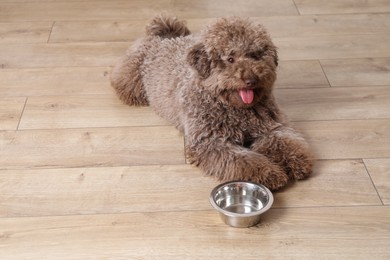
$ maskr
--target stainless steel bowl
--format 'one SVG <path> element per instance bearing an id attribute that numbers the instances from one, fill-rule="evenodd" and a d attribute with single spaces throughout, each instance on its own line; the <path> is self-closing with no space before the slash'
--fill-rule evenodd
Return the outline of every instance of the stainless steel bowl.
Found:
<path id="1" fill-rule="evenodd" d="M 242 181 L 233 181 L 225 183 L 219 185 L 212 190 L 209 198 L 212 206 L 219 212 L 222 219 L 225 223 L 233 227 L 250 227 L 259 223 L 261 214 L 267 211 L 273 205 L 273 196 L 269 189 L 262 185 L 254 183 Z"/>

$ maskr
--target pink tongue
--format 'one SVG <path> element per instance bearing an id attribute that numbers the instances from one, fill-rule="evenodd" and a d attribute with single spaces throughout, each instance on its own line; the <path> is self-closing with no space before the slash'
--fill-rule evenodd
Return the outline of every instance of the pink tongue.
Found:
<path id="1" fill-rule="evenodd" d="M 246 104 L 250 104 L 252 103 L 254 98 L 254 94 L 253 90 L 247 89 L 243 89 L 239 91 L 239 93 L 243 102 Z"/>

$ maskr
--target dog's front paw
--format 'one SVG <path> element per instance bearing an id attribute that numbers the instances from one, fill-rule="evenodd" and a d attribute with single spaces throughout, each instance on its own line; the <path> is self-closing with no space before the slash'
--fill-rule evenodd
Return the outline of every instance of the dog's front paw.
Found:
<path id="1" fill-rule="evenodd" d="M 304 151 L 297 151 L 289 157 L 286 161 L 286 169 L 288 173 L 289 176 L 293 179 L 300 180 L 304 179 L 308 177 L 312 174 L 313 164 L 313 159 L 312 155 L 308 152 Z"/>
<path id="2" fill-rule="evenodd" d="M 271 190 L 277 190 L 287 185 L 289 178 L 283 168 L 278 165 L 274 163 L 264 156 L 259 154 L 252 154 L 250 158 L 246 158 L 236 162 L 239 166 L 238 168 L 242 170 L 237 173 L 236 179 L 244 180 L 262 184 Z"/>
<path id="3" fill-rule="evenodd" d="M 294 137 L 294 133 L 289 129 L 267 136 L 267 138 L 263 138 L 254 143 L 251 147 L 252 150 L 268 157 L 274 163 L 281 166 L 287 174 L 291 180 L 300 180 L 306 178 L 311 175 L 313 164 L 313 156 L 306 142 L 301 138 L 298 135 Z"/>
<path id="4" fill-rule="evenodd" d="M 268 188 L 273 191 L 278 190 L 287 185 L 289 178 L 282 168 L 275 164 L 270 167 L 269 165 L 267 166 L 260 167 L 257 172 L 252 175 L 250 179 L 250 181 L 263 184 L 264 185 Z"/>

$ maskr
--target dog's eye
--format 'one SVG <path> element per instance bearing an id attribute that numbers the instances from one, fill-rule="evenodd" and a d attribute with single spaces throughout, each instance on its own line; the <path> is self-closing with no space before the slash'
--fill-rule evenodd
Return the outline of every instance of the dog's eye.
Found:
<path id="1" fill-rule="evenodd" d="M 263 51 L 260 51 L 256 52 L 252 52 L 247 55 L 248 57 L 253 59 L 257 61 L 261 59 L 264 55 L 264 52 Z"/>
<path id="2" fill-rule="evenodd" d="M 234 58 L 230 57 L 226 60 L 230 63 L 234 63 Z"/>

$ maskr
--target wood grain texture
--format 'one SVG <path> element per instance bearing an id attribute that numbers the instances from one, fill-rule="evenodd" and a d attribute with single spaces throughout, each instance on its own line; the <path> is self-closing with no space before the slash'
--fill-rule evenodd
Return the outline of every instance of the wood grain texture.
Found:
<path id="1" fill-rule="evenodd" d="M 333 59 L 370 58 L 386 57 L 390 56 L 390 48 L 387 47 L 390 45 L 390 34 L 375 34 L 373 35 L 348 35 L 326 36 L 296 37 L 288 37 L 274 38 L 275 44 L 279 47 L 280 53 L 280 58 L 283 60 L 300 60 L 323 59 Z"/>
<path id="2" fill-rule="evenodd" d="M 263 17 L 254 17 L 253 19 L 263 24 L 273 37 L 296 37 L 330 35 L 346 35 L 351 34 L 355 35 L 370 34 L 382 34 L 390 32 L 390 15 L 386 13 L 382 14 L 377 13 L 373 14 L 348 14 L 316 15 L 290 16 L 281 17 L 279 16 Z"/>
<path id="3" fill-rule="evenodd" d="M 16 69 L 0 69 L 0 96 L 33 96 L 56 95 L 76 95 L 99 94 L 112 94 L 115 92 L 110 88 L 109 77 L 110 67 L 61 67 L 57 68 L 38 68 Z"/>
<path id="4" fill-rule="evenodd" d="M 130 107 L 124 104 L 117 98 L 115 94 L 109 95 L 93 95 L 71 96 L 55 96 L 29 97 L 28 101 L 25 108 L 23 118 L 18 129 L 43 129 L 66 128 L 101 127 L 139 126 L 169 125 L 166 121 L 161 118 L 149 107 Z"/>
<path id="5" fill-rule="evenodd" d="M 341 86 L 383 85 L 390 85 L 390 58 L 366 58 L 368 59 L 326 60 L 321 60 L 321 64 L 324 70 L 331 85 L 336 87 Z"/>
<path id="6" fill-rule="evenodd" d="M 373 182 L 374 183 L 383 203 L 386 205 L 390 205 L 390 160 L 389 158 L 385 158 L 383 159 L 365 159 L 364 162 L 369 172 Z"/>
<path id="7" fill-rule="evenodd" d="M 275 85 L 276 88 L 308 88 L 325 87 L 329 87 L 329 84 L 319 62 L 317 61 L 281 61 L 277 73 L 277 79 Z"/>
<path id="8" fill-rule="evenodd" d="M 179 16 L 190 18 L 205 18 L 225 16 L 232 16 L 236 15 L 241 16 L 260 16 L 283 15 L 297 15 L 298 13 L 293 2 L 288 0 L 249 0 L 245 1 L 225 0 L 217 0 L 213 1 L 201 0 L 197 1 L 187 0 L 172 0 L 172 11 Z"/>
<path id="9" fill-rule="evenodd" d="M 23 170 L 6 170 L 0 171 L 1 194 L 0 199 L 0 217 L 67 215 L 76 215 L 114 213 L 145 212 L 193 210 L 205 210 L 211 207 L 208 201 L 208 192 L 218 183 L 209 177 L 204 177 L 198 168 L 188 165 L 161 165 L 155 166 L 111 167 L 86 168 L 45 169 Z"/>
<path id="10" fill-rule="evenodd" d="M 352 14 L 344 15 L 316 15 L 298 16 L 294 15 L 288 16 L 266 16 L 258 17 L 255 14 L 251 19 L 264 25 L 269 32 L 274 37 L 291 37 L 321 35 L 337 35 L 352 34 L 356 35 L 369 34 L 379 34 L 390 33 L 390 14 Z M 50 38 L 50 43 L 73 42 L 100 42 L 123 41 L 131 41 L 136 39 L 145 35 L 145 27 L 152 17 L 146 19 L 134 19 L 110 21 L 103 20 L 91 21 L 56 21 L 54 25 Z M 185 18 L 188 27 L 193 33 L 197 33 L 215 20 L 215 18 L 188 18 L 188 16 L 179 15 L 180 20 Z M 220 11 L 222 16 L 226 16 L 225 11 Z M 233 4 L 236 6 L 237 2 Z"/>
<path id="11" fill-rule="evenodd" d="M 390 157 L 390 119 L 384 119 L 382 120 L 353 120 L 323 121 L 301 122 L 295 124 L 303 130 L 309 141 L 316 153 L 317 158 L 321 159 L 376 158 Z"/>
<path id="12" fill-rule="evenodd" d="M 0 98 L 0 131 L 3 130 L 16 130 L 20 120 L 26 100 L 26 98 L 22 97 L 13 97 L 11 98 Z"/>
<path id="13" fill-rule="evenodd" d="M 180 211 L 195 211 L 212 209 L 207 199 L 211 189 L 219 183 L 210 177 L 204 177 L 198 168 L 188 165 L 155 165 L 150 166 L 112 167 L 106 167 L 16 170 L 0 170 L 0 217 L 40 216 L 61 215 L 109 214 L 136 212 Z M 313 177 L 307 180 L 299 182 L 275 194 L 274 208 L 296 207 L 333 206 L 382 205 L 380 200 L 361 160 L 344 160 L 338 161 L 326 160 L 317 162 Z"/>
<path id="14" fill-rule="evenodd" d="M 263 15 L 296 15 L 297 11 L 293 2 L 289 0 L 254 0 L 238 2 L 231 0 L 228 2 L 221 0 L 217 0 L 212 2 L 204 1 L 196 1 L 180 0 L 172 1 L 168 0 L 156 1 L 145 1 L 137 0 L 131 1 L 116 0 L 112 1 L 71 1 L 19 2 L 6 2 L 1 4 L 6 11 L 0 18 L 0 22 L 9 21 L 30 21 L 81 20 L 102 20 L 125 19 L 141 19 L 147 17 L 153 16 L 164 11 L 170 11 L 180 16 L 191 18 L 202 18 L 223 16 L 242 15 L 256 16 Z M 267 5 L 267 8 L 261 8 Z"/>
<path id="15" fill-rule="evenodd" d="M 70 20 L 83 20 L 116 19 L 141 18 L 157 14 L 165 10 L 169 5 L 170 0 L 152 1 L 144 1 L 140 0 L 126 1 L 121 0 L 105 1 L 60 1 L 10 2 L 1 3 L 2 8 L 5 10 L 0 17 L 0 22 L 9 21 L 47 21 Z"/>
<path id="16" fill-rule="evenodd" d="M 0 45 L 0 66 L 4 68 L 27 68 L 58 67 L 78 67 L 89 66 L 93 67 L 110 66 L 114 64 L 125 52 L 128 47 L 128 43 L 76 43 L 72 44 L 28 44 Z"/>
<path id="17" fill-rule="evenodd" d="M 0 132 L 0 143 L 2 148 L 0 151 L 0 169 L 25 168 L 47 168 L 103 166 L 117 166 L 151 164 L 177 164 L 184 163 L 184 148 L 183 139 L 173 127 L 162 126 L 158 127 L 150 127 L 116 128 L 45 130 L 6 131 Z"/>
<path id="18" fill-rule="evenodd" d="M 44 43 L 48 42 L 50 33 L 54 22 L 33 22 L 35 23 L 28 22 L 23 23 L 0 23 L 0 44 L 5 43 Z"/>
<path id="19" fill-rule="evenodd" d="M 132 41 L 145 36 L 145 30 L 146 24 L 150 21 L 146 20 L 134 20 L 130 21 L 60 21 L 55 23 L 53 29 L 50 39 L 50 43 L 75 42 L 99 42 Z"/>
<path id="20" fill-rule="evenodd" d="M 321 160 L 316 162 L 314 170 L 313 176 L 306 180 L 293 183 L 289 188 L 275 194 L 275 207 L 293 207 L 328 206 L 346 205 L 350 206 L 365 205 L 382 205 L 381 201 L 373 185 L 362 161 L 360 160 Z"/>
<path id="21" fill-rule="evenodd" d="M 151 212 L 126 214 L 24 218 L 0 218 L 2 256 L 9 259 L 38 258 L 43 255 L 48 258 L 63 259 L 107 258 L 116 259 L 201 259 L 228 258 L 235 254 L 245 259 L 255 259 L 271 257 L 281 259 L 287 255 L 292 258 L 307 259 L 327 259 L 331 258 L 344 259 L 362 259 L 367 258 L 386 259 L 390 256 L 387 248 L 390 242 L 388 235 L 390 231 L 390 207 L 369 207 L 349 207 L 274 209 L 263 216 L 262 223 L 256 228 L 247 229 L 227 228 L 214 211 Z M 241 241 L 245 241 L 245 246 L 236 246 Z M 154 232 L 144 232 L 149 229 Z"/>
<path id="22" fill-rule="evenodd" d="M 294 0 L 300 14 L 327 14 L 331 13 L 335 14 L 344 13 L 374 13 L 389 12 L 390 8 L 387 0 L 341 0 L 343 1 L 335 0 L 324 1 L 318 0 Z"/>
<path id="23" fill-rule="evenodd" d="M 277 89 L 275 92 L 276 98 L 280 106 L 293 121 L 324 120 L 359 119 L 377 119 L 381 118 L 386 119 L 390 119 L 390 86 L 378 87 L 351 87 L 329 88 L 292 89 Z"/>

